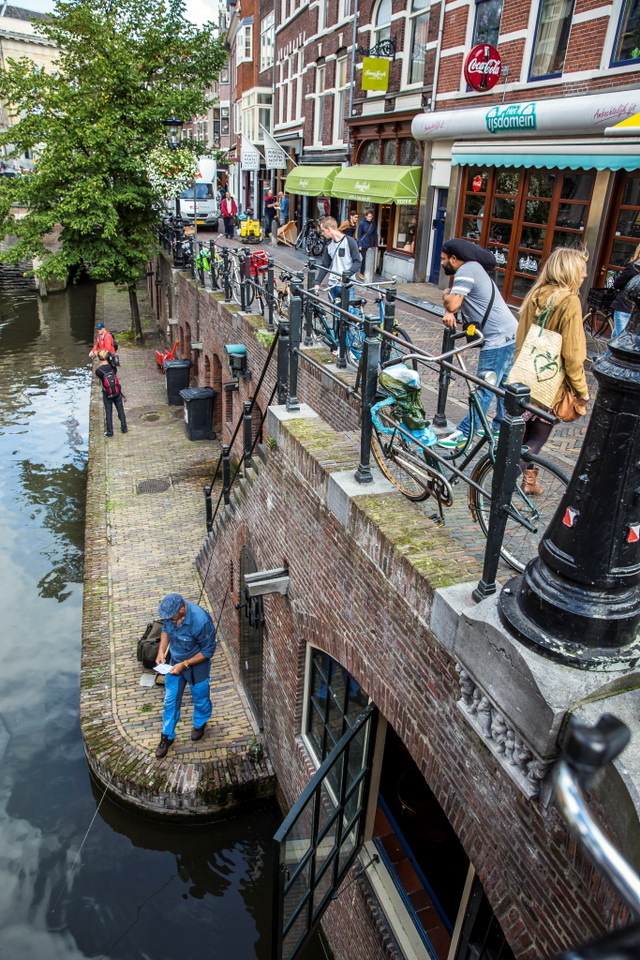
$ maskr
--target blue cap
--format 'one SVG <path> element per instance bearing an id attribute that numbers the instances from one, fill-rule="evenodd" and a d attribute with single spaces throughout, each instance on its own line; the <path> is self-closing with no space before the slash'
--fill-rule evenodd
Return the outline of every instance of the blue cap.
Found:
<path id="1" fill-rule="evenodd" d="M 97 324 L 97 329 L 99 330 L 104 329 L 104 324 L 100 323 Z"/>
<path id="2" fill-rule="evenodd" d="M 184 603 L 183 597 L 176 593 L 170 593 L 164 597 L 159 606 L 157 615 L 164 619 L 170 619 L 176 615 Z"/>

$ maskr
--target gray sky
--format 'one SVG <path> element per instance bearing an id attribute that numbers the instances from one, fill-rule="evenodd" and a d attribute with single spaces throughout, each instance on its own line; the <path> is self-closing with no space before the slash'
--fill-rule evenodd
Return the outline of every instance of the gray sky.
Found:
<path id="1" fill-rule="evenodd" d="M 186 6 L 187 18 L 196 24 L 205 22 L 214 18 L 218 4 L 213 0 L 186 0 Z M 38 12 L 49 12 L 54 10 L 54 4 L 53 0 L 14 0 L 14 5 Z"/>

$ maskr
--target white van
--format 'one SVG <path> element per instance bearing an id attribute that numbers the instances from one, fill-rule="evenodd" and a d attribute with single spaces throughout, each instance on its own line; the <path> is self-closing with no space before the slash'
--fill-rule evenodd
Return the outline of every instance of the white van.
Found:
<path id="1" fill-rule="evenodd" d="M 206 226 L 214 230 L 218 229 L 219 206 L 217 195 L 217 170 L 215 158 L 201 157 L 198 162 L 198 171 L 195 183 L 184 190 L 179 197 L 181 216 L 185 224 L 193 224 L 195 219 L 197 225 Z"/>

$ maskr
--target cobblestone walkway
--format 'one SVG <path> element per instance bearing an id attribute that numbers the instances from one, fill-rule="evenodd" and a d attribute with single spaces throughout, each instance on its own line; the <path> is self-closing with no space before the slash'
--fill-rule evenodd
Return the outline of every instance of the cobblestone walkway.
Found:
<path id="1" fill-rule="evenodd" d="M 211 478 L 220 447 L 213 441 L 191 442 L 186 438 L 182 407 L 168 406 L 164 378 L 156 368 L 153 346 L 128 347 L 124 338 L 119 337 L 122 362 L 119 373 L 126 399 L 125 407 L 129 432 L 123 436 L 116 417 L 114 438 L 103 437 L 103 408 L 98 380 L 94 378 L 91 405 L 90 460 L 86 545 L 84 631 L 81 709 L 83 733 L 91 765 L 98 776 L 132 801 L 146 808 L 160 806 L 164 812 L 205 812 L 232 794 L 234 784 L 251 780 L 269 781 L 272 774 L 267 761 L 258 764 L 247 758 L 247 745 L 255 732 L 246 702 L 237 683 L 222 641 L 212 661 L 211 690 L 214 709 L 203 739 L 195 744 L 190 739 L 192 708 L 190 696 L 186 693 L 176 739 L 165 761 L 155 760 L 154 752 L 159 740 L 164 687 L 139 685 L 144 672 L 136 659 L 136 643 L 165 593 L 175 591 L 207 607 L 207 596 L 201 597 L 195 559 L 205 537 L 203 484 Z M 127 296 L 106 285 L 99 288 L 98 306 L 111 330 L 124 330 L 128 322 Z M 220 611 L 210 610 L 215 622 Z"/>

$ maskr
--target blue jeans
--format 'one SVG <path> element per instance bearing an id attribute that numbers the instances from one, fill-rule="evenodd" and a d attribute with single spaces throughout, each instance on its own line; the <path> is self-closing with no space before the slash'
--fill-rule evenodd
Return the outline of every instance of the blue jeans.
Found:
<path id="1" fill-rule="evenodd" d="M 184 675 L 165 674 L 165 696 L 162 726 L 162 733 L 174 740 L 176 726 L 179 720 L 183 694 L 187 684 L 187 680 Z M 194 708 L 193 713 L 193 727 L 199 729 L 204 726 L 210 718 L 212 711 L 212 705 L 209 692 L 209 677 L 207 679 L 196 684 L 190 684 Z"/>
<path id="2" fill-rule="evenodd" d="M 496 386 L 503 388 L 507 377 L 514 363 L 515 351 L 515 344 L 509 344 L 499 348 L 481 349 L 476 376 L 481 377 L 486 371 L 494 371 L 497 377 Z M 482 409 L 486 414 L 495 396 L 490 390 L 479 388 L 477 392 L 477 397 Z M 492 426 L 493 431 L 499 430 L 504 416 L 504 405 L 503 400 L 500 396 L 497 400 L 497 407 Z M 471 428 L 470 417 L 470 412 L 456 428 L 468 436 Z"/>
<path id="3" fill-rule="evenodd" d="M 625 329 L 629 321 L 631 314 L 619 311 L 614 311 L 613 315 L 614 323 L 612 338 L 619 336 Z"/>

